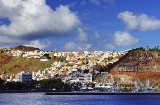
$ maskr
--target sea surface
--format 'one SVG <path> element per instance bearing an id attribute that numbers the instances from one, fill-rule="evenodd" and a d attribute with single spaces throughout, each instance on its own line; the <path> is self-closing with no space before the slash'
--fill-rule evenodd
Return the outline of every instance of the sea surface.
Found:
<path id="1" fill-rule="evenodd" d="M 160 95 L 43 95 L 46 93 L 0 93 L 0 105 L 160 105 Z"/>

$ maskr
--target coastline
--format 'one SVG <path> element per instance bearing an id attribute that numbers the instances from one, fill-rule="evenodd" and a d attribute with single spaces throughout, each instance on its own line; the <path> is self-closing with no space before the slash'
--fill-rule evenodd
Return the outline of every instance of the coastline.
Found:
<path id="1" fill-rule="evenodd" d="M 160 92 L 56 92 L 53 90 L 0 90 L 0 93 L 44 93 L 44 95 L 160 95 Z"/>
<path id="2" fill-rule="evenodd" d="M 55 92 L 54 90 L 0 90 L 0 93 L 41 93 L 42 91 L 42 93 Z"/>
<path id="3" fill-rule="evenodd" d="M 158 92 L 135 92 L 137 93 L 131 92 L 48 92 L 44 95 L 160 95 L 160 93 Z"/>

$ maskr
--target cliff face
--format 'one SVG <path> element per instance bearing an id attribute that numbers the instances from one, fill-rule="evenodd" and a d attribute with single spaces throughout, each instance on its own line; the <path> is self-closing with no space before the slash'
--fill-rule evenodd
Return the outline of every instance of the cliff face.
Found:
<path id="1" fill-rule="evenodd" d="M 128 75 L 132 76 L 134 79 L 139 78 L 150 79 L 155 81 L 159 81 L 160 73 L 159 74 L 160 70 L 160 52 L 158 51 L 132 51 L 130 52 L 129 52 L 128 56 L 127 56 L 120 62 L 114 67 L 112 68 L 111 73 L 115 74 Z"/>
<path id="2" fill-rule="evenodd" d="M 159 54 L 160 56 L 160 52 L 130 52 L 128 56 L 124 59 L 114 68 L 112 69 L 115 71 L 126 71 L 130 72 L 128 71 L 135 72 L 145 72 L 149 71 L 149 72 L 151 71 L 156 72 L 160 71 L 160 59 L 158 58 L 160 58 Z"/>

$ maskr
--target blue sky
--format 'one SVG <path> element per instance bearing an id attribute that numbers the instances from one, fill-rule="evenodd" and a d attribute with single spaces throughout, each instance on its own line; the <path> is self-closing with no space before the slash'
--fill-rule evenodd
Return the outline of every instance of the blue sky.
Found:
<path id="1" fill-rule="evenodd" d="M 160 1 L 158 0 L 107 0 L 0 0 L 0 47 L 14 47 L 18 45 L 23 45 L 37 47 L 44 50 L 63 51 L 93 51 L 97 50 L 110 51 L 114 50 L 119 51 L 130 49 L 138 47 L 144 47 L 148 46 L 152 48 L 160 45 L 160 21 L 159 8 Z"/>

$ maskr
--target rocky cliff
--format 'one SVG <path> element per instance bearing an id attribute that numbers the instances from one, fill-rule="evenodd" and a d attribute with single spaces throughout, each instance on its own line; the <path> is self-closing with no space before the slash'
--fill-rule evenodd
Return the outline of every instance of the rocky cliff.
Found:
<path id="1" fill-rule="evenodd" d="M 160 79 L 159 80 L 160 74 L 160 51 L 152 51 L 144 50 L 146 51 L 140 50 L 141 51 L 137 50 L 139 51 L 136 50 L 132 50 L 134 51 L 129 51 L 129 53 L 119 62 L 111 69 L 111 73 L 116 74 L 124 75 L 128 75 L 133 77 L 133 79 L 138 79 L 136 78 L 144 79 L 142 78 L 150 79 L 155 81 L 159 81 Z"/>

